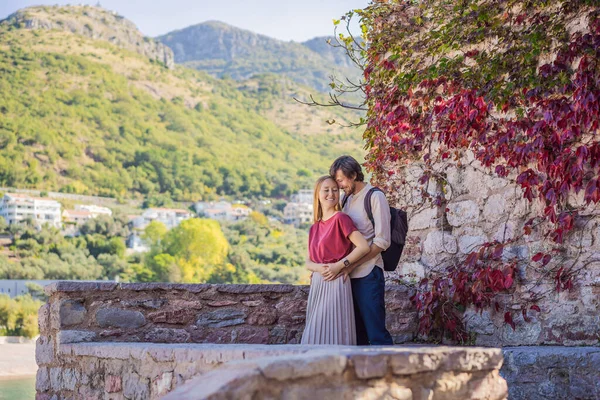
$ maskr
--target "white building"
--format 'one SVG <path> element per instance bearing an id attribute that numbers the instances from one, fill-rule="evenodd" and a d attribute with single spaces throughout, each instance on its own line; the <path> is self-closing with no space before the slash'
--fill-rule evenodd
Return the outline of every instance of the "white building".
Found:
<path id="1" fill-rule="evenodd" d="M 150 246 L 138 235 L 136 233 L 132 233 L 127 239 L 127 247 L 132 250 L 131 251 L 131 252 L 138 253 L 146 252 L 150 250 Z"/>
<path id="2" fill-rule="evenodd" d="M 75 205 L 75 210 L 83 211 L 87 211 L 91 213 L 93 218 L 95 218 L 99 215 L 103 215 L 112 216 L 112 212 L 109 208 L 95 205 Z"/>
<path id="3" fill-rule="evenodd" d="M 81 225 L 87 221 L 96 217 L 90 211 L 82 210 L 64 210 L 62 214 L 63 220 L 66 223 L 77 225 Z"/>
<path id="4" fill-rule="evenodd" d="M 288 224 L 293 224 L 296 228 L 303 224 L 312 222 L 313 218 L 313 206 L 312 202 L 308 204 L 306 203 L 301 203 L 289 202 L 285 207 L 283 211 L 284 215 L 284 222 Z"/>
<path id="5" fill-rule="evenodd" d="M 192 213 L 190 211 L 181 209 L 159 208 L 149 208 L 141 215 L 146 222 L 146 226 L 150 221 L 157 221 L 163 223 L 169 230 L 179 225 L 182 221 L 193 217 Z"/>
<path id="6" fill-rule="evenodd" d="M 231 205 L 231 203 L 224 201 L 220 201 L 218 202 L 199 202 L 195 203 L 194 207 L 199 216 L 220 221 L 234 221 L 246 219 L 252 211 L 252 209 L 244 205 L 240 204 Z"/>
<path id="7" fill-rule="evenodd" d="M 313 200 L 314 192 L 312 189 L 301 189 L 295 194 L 291 195 L 291 202 L 294 203 L 313 204 Z"/>
<path id="8" fill-rule="evenodd" d="M 61 206 L 59 202 L 45 198 L 33 197 L 22 194 L 7 193 L 0 201 L 0 215 L 5 219 L 8 224 L 14 224 L 19 223 L 29 218 L 33 220 L 36 226 L 40 227 L 46 224 L 57 228 L 61 228 Z"/>

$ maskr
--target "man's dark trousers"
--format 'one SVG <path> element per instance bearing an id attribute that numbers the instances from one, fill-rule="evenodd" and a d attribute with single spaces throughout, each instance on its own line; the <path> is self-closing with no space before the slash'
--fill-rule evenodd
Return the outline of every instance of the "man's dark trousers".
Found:
<path id="1" fill-rule="evenodd" d="M 355 314 L 358 345 L 393 345 L 393 341 L 385 325 L 385 303 L 384 299 L 385 291 L 385 281 L 383 272 L 380 267 L 375 266 L 371 272 L 365 277 L 351 279 L 353 297 Z"/>

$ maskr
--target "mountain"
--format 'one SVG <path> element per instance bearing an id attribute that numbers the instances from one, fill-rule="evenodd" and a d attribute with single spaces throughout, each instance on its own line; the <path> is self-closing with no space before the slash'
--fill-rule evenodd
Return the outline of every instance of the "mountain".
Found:
<path id="1" fill-rule="evenodd" d="M 231 26 L 221 22 L 209 21 L 172 32 L 155 38 L 173 50 L 176 62 L 196 69 L 205 71 L 216 77 L 228 76 L 237 80 L 243 80 L 262 73 L 273 73 L 288 77 L 297 83 L 311 87 L 324 93 L 329 90 L 330 75 L 334 74 L 339 77 L 349 77 L 356 80 L 360 75 L 360 71 L 345 56 L 343 50 L 329 46 L 326 42 L 328 38 L 324 37 L 316 38 L 303 43 L 287 42 L 275 39 Z"/>
<path id="2" fill-rule="evenodd" d="M 61 7 L 32 7 L 24 10 L 20 10 L 8 17 L 5 23 L 14 27 L 30 29 L 44 29 L 48 30 L 55 29 L 63 30 L 97 40 L 105 40 L 122 48 L 137 52 L 163 63 L 169 68 L 173 68 L 174 64 L 173 53 L 169 48 L 154 40 L 143 36 L 132 22 L 113 12 L 94 7 L 65 8 Z"/>
<path id="3" fill-rule="evenodd" d="M 327 124 L 326 120 L 349 121 L 358 119 L 357 115 L 333 108 L 309 108 L 293 101 L 290 96 L 304 96 L 313 89 L 297 84 L 285 76 L 259 75 L 243 82 L 214 78 L 203 72 L 172 64 L 169 50 L 153 40 L 143 37 L 128 20 L 104 9 L 87 6 L 28 7 L 0 22 L 0 185 L 127 198 L 167 196 L 177 200 L 194 200 L 222 195 L 241 196 L 281 196 L 312 184 L 317 176 L 327 172 L 328 164 L 340 154 L 349 153 L 361 158 L 361 134 L 358 130 Z"/>

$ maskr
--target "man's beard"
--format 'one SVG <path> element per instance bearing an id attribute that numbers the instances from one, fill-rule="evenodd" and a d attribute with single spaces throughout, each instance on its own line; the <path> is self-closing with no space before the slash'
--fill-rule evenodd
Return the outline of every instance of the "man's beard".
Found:
<path id="1" fill-rule="evenodd" d="M 354 183 L 350 186 L 344 191 L 346 196 L 348 196 L 354 194 L 355 188 L 356 188 L 356 184 Z"/>

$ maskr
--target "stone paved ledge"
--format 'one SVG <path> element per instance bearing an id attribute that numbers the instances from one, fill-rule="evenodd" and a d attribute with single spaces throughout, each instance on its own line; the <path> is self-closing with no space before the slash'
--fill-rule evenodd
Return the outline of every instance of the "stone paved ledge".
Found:
<path id="1" fill-rule="evenodd" d="M 164 400 L 229 399 L 241 398 L 264 399 L 352 399 L 361 398 L 410 400 L 479 399 L 501 400 L 507 398 L 507 384 L 499 374 L 499 369 L 502 364 L 502 354 L 500 349 L 452 347 L 419 347 L 415 346 L 359 348 L 355 347 L 322 347 L 316 346 L 315 350 L 299 354 L 284 355 L 231 362 L 196 378 L 165 396 Z"/>
<path id="2" fill-rule="evenodd" d="M 36 386 L 38 399 L 51 399 L 55 394 L 59 398 L 96 399 L 108 397 L 112 399 L 142 399 L 157 398 L 193 377 L 209 371 L 231 361 L 298 354 L 314 351 L 314 346 L 291 345 L 207 344 L 167 344 L 145 343 L 78 343 L 60 345 L 56 352 L 55 364 L 38 367 Z"/>

